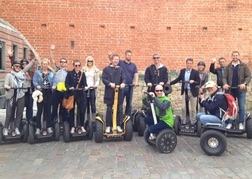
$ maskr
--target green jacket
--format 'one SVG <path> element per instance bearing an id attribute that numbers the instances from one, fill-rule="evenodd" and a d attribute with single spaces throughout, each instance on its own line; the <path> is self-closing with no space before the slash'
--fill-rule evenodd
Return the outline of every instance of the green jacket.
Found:
<path id="1" fill-rule="evenodd" d="M 174 124 L 174 119 L 171 105 L 171 101 L 169 97 L 165 96 L 163 96 L 159 98 L 157 97 L 154 98 L 155 111 L 158 118 L 163 121 L 172 128 L 173 128 Z"/>

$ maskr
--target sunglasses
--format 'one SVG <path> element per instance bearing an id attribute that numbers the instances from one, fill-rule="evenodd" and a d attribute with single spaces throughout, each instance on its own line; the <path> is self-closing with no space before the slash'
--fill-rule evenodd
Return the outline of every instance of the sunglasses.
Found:
<path id="1" fill-rule="evenodd" d="M 22 67 L 19 65 L 14 65 L 14 67 L 18 68 Z"/>
<path id="2" fill-rule="evenodd" d="M 89 60 L 86 62 L 92 62 L 94 61 L 89 61 Z"/>
<path id="3" fill-rule="evenodd" d="M 153 57 L 153 59 L 159 59 L 159 57 Z"/>
<path id="4" fill-rule="evenodd" d="M 75 67 L 80 67 L 82 65 L 75 65 Z"/>
<path id="5" fill-rule="evenodd" d="M 163 92 L 163 90 L 155 90 L 155 92 Z"/>
<path id="6" fill-rule="evenodd" d="M 65 61 L 60 61 L 60 63 L 68 63 Z"/>

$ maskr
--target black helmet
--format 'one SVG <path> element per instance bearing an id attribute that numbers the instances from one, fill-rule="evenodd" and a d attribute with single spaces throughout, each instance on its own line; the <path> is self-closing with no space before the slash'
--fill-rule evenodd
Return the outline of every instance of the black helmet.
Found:
<path id="1" fill-rule="evenodd" d="M 27 59 L 23 59 L 19 62 L 22 64 L 25 63 L 29 64 L 29 61 Z"/>
<path id="2" fill-rule="evenodd" d="M 15 64 L 21 65 L 20 61 L 14 61 L 12 64 L 12 66 L 17 65 Z"/>
<path id="3" fill-rule="evenodd" d="M 197 66 L 201 65 L 205 67 L 206 66 L 205 62 L 201 61 L 199 62 L 198 62 Z"/>

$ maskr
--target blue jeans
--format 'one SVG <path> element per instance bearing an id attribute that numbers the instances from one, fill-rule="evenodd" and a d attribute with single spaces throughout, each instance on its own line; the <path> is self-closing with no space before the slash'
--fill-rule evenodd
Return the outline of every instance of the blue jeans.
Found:
<path id="1" fill-rule="evenodd" d="M 231 89 L 231 94 L 237 101 L 238 99 L 239 113 L 239 123 L 244 123 L 245 114 L 245 110 L 246 96 L 246 92 L 244 91 L 241 92 L 241 91 L 237 89 L 233 89 L 232 91 Z M 234 120 L 229 120 L 229 123 L 232 123 L 233 121 Z"/>
<path id="2" fill-rule="evenodd" d="M 106 126 L 112 126 L 112 105 L 107 105 L 106 116 Z M 122 106 L 123 105 L 118 103 L 117 114 L 117 126 L 121 126 L 122 118 L 123 120 L 123 115 L 122 110 L 123 112 Z"/>
<path id="3" fill-rule="evenodd" d="M 86 92 L 90 95 L 88 96 L 87 97 L 87 114 L 90 114 L 90 105 L 91 107 L 92 114 L 96 114 L 96 103 L 95 105 L 96 100 L 95 91 L 94 89 L 90 89 L 89 92 Z"/>
<path id="4" fill-rule="evenodd" d="M 206 123 L 222 123 L 221 119 L 216 116 L 208 114 L 203 113 L 205 112 L 199 112 L 201 113 L 197 113 L 196 118 L 196 119 L 201 121 L 201 122 L 205 127 Z"/>
<path id="5" fill-rule="evenodd" d="M 132 104 L 133 90 L 133 86 L 125 86 L 125 88 L 123 88 L 123 100 L 126 96 L 126 103 L 125 114 L 130 116 L 131 114 L 132 108 Z"/>
<path id="6" fill-rule="evenodd" d="M 156 124 L 154 124 L 154 121 L 152 116 L 148 116 L 144 118 L 145 123 L 149 126 L 148 128 L 148 132 L 150 133 L 157 134 L 164 129 L 167 129 L 171 127 L 163 121 L 158 119 L 157 118 L 158 123 Z"/>

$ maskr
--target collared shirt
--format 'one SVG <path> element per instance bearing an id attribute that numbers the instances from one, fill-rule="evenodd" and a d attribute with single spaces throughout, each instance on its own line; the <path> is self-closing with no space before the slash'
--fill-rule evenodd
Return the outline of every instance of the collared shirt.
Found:
<path id="1" fill-rule="evenodd" d="M 132 62 L 128 63 L 124 60 L 120 60 L 119 62 L 119 66 L 122 68 L 123 68 L 125 74 L 126 80 L 125 79 L 126 83 L 127 84 L 133 84 L 134 74 L 137 73 L 138 73 L 136 65 L 133 63 Z"/>
<path id="2" fill-rule="evenodd" d="M 184 76 L 185 81 L 189 82 L 187 83 L 187 86 L 184 86 L 187 87 L 188 90 L 190 90 L 190 83 L 189 83 L 190 78 L 191 70 L 185 70 L 185 78 Z"/>

